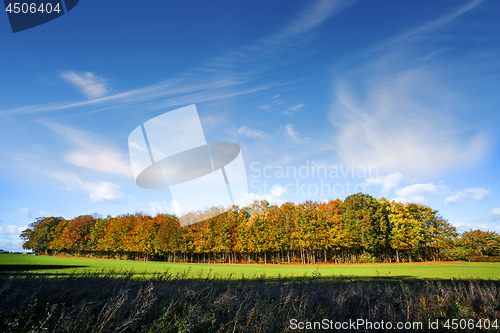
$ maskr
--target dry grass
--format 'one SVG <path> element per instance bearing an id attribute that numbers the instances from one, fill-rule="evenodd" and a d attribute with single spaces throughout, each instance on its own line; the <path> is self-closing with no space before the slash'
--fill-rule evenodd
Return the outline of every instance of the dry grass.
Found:
<path id="1" fill-rule="evenodd" d="M 110 271 L 74 276 L 52 278 L 32 276 L 0 277 L 0 297 L 3 301 L 0 308 L 0 331 L 5 332 L 283 332 L 290 331 L 290 320 L 295 318 L 301 321 L 320 321 L 325 318 L 337 321 L 345 321 L 361 318 L 373 321 L 397 322 L 416 321 L 427 322 L 436 318 L 495 319 L 500 318 L 500 281 L 434 281 L 394 282 L 381 280 L 365 281 L 354 281 L 342 278 L 326 280 L 320 277 L 290 280 L 242 279 L 237 280 L 203 277 L 188 279 L 186 274 L 174 276 L 167 274 L 148 280 L 132 278 L 132 274 L 119 275 Z"/>

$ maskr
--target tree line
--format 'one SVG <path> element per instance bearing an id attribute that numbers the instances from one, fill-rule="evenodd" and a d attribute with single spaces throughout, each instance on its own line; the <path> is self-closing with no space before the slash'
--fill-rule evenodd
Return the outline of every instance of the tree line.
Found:
<path id="1" fill-rule="evenodd" d="M 79 216 L 70 220 L 59 217 L 39 217 L 20 236 L 24 241 L 23 248 L 32 250 L 40 254 L 59 254 L 141 260 L 160 260 L 172 262 L 222 263 L 315 263 L 326 262 L 341 263 L 423 261 L 448 259 L 455 260 L 466 260 L 474 255 L 487 256 L 500 255 L 500 236 L 493 232 L 471 231 L 458 235 L 455 228 L 436 211 L 427 206 L 414 203 L 404 204 L 359 193 L 347 197 L 344 201 L 337 199 L 322 203 L 309 201 L 299 204 L 287 202 L 281 205 L 271 205 L 266 201 L 257 201 L 246 207 L 233 206 L 225 212 L 207 220 L 182 228 L 176 215 L 159 214 L 154 217 L 140 213 L 103 218 L 96 214 Z M 189 213 L 194 216 L 205 212 Z"/>

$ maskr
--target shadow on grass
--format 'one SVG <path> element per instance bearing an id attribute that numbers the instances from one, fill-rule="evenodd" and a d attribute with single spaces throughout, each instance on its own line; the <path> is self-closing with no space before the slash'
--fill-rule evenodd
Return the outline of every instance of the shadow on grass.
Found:
<path id="1" fill-rule="evenodd" d="M 74 269 L 87 267 L 89 266 L 77 265 L 19 265 L 15 264 L 13 265 L 0 265 L 0 275 L 18 275 L 35 274 L 40 275 L 37 271 L 42 270 L 49 270 L 70 269 Z M 50 273 L 50 275 L 67 275 L 71 273 L 64 274 L 66 273 Z"/>
<path id="2" fill-rule="evenodd" d="M 279 283 L 289 284 L 290 283 L 310 283 L 325 284 L 341 282 L 353 283 L 357 282 L 362 283 L 379 283 L 398 284 L 402 282 L 410 285 L 431 282 L 469 282 L 473 281 L 478 282 L 491 282 L 500 283 L 500 278 L 485 278 L 473 277 L 469 278 L 445 277 L 441 278 L 433 277 L 420 277 L 409 275 L 361 276 L 351 275 L 309 276 L 287 276 L 275 277 L 257 276 L 253 275 L 253 276 L 242 277 L 241 279 L 235 278 L 232 279 L 233 282 L 243 281 L 251 283 L 255 282 L 268 284 Z M 195 278 L 190 278 L 193 280 L 198 280 Z"/>
<path id="3" fill-rule="evenodd" d="M 180 280 L 196 282 L 206 281 L 240 283 L 238 282 L 271 284 L 280 283 L 319 283 L 352 282 L 397 283 L 403 281 L 411 284 L 429 281 L 459 281 L 463 282 L 474 281 L 486 281 L 491 282 L 496 281 L 500 282 L 500 277 L 496 279 L 490 278 L 430 278 L 418 277 L 411 275 L 384 275 L 370 276 L 348 275 L 322 275 L 312 271 L 312 275 L 292 275 L 268 276 L 265 274 L 242 275 L 231 274 L 228 276 L 210 272 L 203 273 L 203 271 L 193 274 L 190 269 L 182 272 L 173 273 L 168 270 L 161 272 L 141 272 L 130 270 L 100 269 L 102 270 L 88 269 L 89 266 L 79 265 L 0 265 L 0 276 L 43 276 L 57 278 L 109 278 L 118 279 L 123 278 L 128 279 L 132 278 L 140 280 L 159 281 L 163 281 L 168 280 L 173 281 Z"/>

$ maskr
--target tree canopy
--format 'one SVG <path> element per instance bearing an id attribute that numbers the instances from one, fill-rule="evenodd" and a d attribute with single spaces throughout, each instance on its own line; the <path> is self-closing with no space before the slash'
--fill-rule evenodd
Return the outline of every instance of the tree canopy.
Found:
<path id="1" fill-rule="evenodd" d="M 24 249 L 33 249 L 36 253 L 78 255 L 135 259 L 198 262 L 314 263 L 323 262 L 387 262 L 440 260 L 444 258 L 459 259 L 466 255 L 488 256 L 500 254 L 500 236 L 494 232 L 470 231 L 463 234 L 459 238 L 455 228 L 439 215 L 438 211 L 424 205 L 409 203 L 390 202 L 384 198 L 378 199 L 366 194 L 358 193 L 347 197 L 344 201 L 336 200 L 321 203 L 309 201 L 298 204 L 288 202 L 278 206 L 265 201 L 257 201 L 247 207 L 233 206 L 225 212 L 207 220 L 183 228 L 175 215 L 161 214 L 154 217 L 140 213 L 103 218 L 97 215 L 84 215 L 68 220 L 58 217 L 37 218 L 21 235 Z M 463 256 L 449 250 L 460 246 Z"/>

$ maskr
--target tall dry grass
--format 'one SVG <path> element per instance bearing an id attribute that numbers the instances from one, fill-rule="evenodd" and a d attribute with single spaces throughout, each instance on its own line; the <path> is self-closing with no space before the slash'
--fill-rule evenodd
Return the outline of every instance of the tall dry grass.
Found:
<path id="1" fill-rule="evenodd" d="M 173 276 L 169 274 L 159 275 L 149 280 L 133 278 L 131 273 L 102 272 L 60 277 L 28 276 L 0 276 L 0 332 L 290 332 L 290 319 L 301 321 L 319 321 L 326 319 L 337 321 L 347 321 L 361 318 L 373 321 L 409 322 L 442 319 L 500 319 L 500 281 L 390 281 L 382 280 L 364 281 L 345 278 L 323 279 L 319 276 L 307 279 L 283 279 L 267 280 L 263 277 L 237 280 L 200 276 L 196 279 L 189 279 L 184 275 Z M 482 330 L 477 329 L 461 331 L 478 332 Z M 399 332 L 413 332 L 409 330 L 392 330 Z"/>

